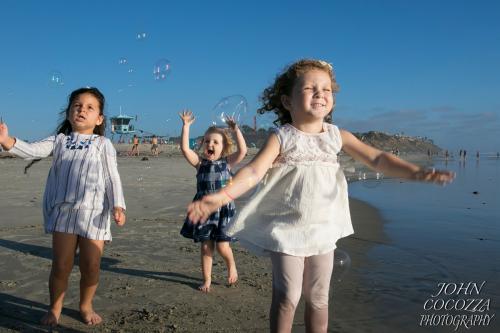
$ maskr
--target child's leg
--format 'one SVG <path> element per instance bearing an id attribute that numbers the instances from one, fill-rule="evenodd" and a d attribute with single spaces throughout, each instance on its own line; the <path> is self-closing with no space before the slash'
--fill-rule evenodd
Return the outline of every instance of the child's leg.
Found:
<path id="1" fill-rule="evenodd" d="M 300 257 L 292 256 L 281 253 L 273 252 L 271 255 L 273 274 L 273 283 L 272 302 L 270 312 L 270 322 L 271 332 L 291 332 L 295 310 L 300 299 L 302 285 L 304 265 L 304 257 Z"/>
<path id="2" fill-rule="evenodd" d="M 204 281 L 203 285 L 199 285 L 199 290 L 203 292 L 209 292 L 211 284 L 211 275 L 213 259 L 214 249 L 215 244 L 213 240 L 208 240 L 201 243 L 201 260 L 203 276 Z"/>
<path id="3" fill-rule="evenodd" d="M 77 237 L 76 235 L 54 232 L 52 242 L 52 253 L 53 251 L 52 266 L 49 281 L 50 305 L 49 311 L 42 317 L 41 322 L 44 325 L 48 325 L 53 326 L 57 325 L 63 306 L 63 302 L 68 283 L 69 276 L 73 267 L 74 257 L 77 244 Z"/>
<path id="4" fill-rule="evenodd" d="M 81 275 L 80 286 L 80 312 L 82 319 L 86 324 L 91 325 L 99 324 L 103 319 L 93 310 L 92 301 L 98 285 L 100 266 L 101 257 L 103 253 L 104 244 L 104 240 L 93 240 L 79 237 L 79 242 L 80 254 L 79 263 Z"/>
<path id="5" fill-rule="evenodd" d="M 328 305 L 330 281 L 334 264 L 333 251 L 326 254 L 318 255 L 305 258 L 303 289 L 303 294 L 306 302 L 305 315 L 306 332 L 327 332 L 328 322 Z"/>
<path id="6" fill-rule="evenodd" d="M 232 250 L 230 246 L 230 242 L 226 241 L 221 241 L 223 242 L 217 242 L 216 244 L 217 250 L 224 260 L 228 269 L 228 284 L 231 285 L 236 283 L 238 279 L 238 276 L 235 262 Z"/>

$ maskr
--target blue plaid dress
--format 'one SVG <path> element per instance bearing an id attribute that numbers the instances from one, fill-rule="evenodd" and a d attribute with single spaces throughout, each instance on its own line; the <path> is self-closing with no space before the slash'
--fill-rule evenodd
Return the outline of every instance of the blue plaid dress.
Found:
<path id="1" fill-rule="evenodd" d="M 233 200 L 231 202 L 223 206 L 213 213 L 209 217 L 205 223 L 194 225 L 187 216 L 180 232 L 184 237 L 192 239 L 196 242 L 211 240 L 218 242 L 223 241 L 235 241 L 236 239 L 227 235 L 226 230 L 228 224 L 235 214 L 235 206 Z M 227 185 L 231 177 L 228 163 L 226 158 L 222 158 L 215 161 L 203 159 L 200 164 L 197 174 L 197 192 L 192 201 L 200 200 L 205 195 L 216 192 Z"/>

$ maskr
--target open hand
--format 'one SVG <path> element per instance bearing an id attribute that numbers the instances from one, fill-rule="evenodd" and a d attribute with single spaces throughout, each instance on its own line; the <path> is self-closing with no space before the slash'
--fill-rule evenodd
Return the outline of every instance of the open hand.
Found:
<path id="1" fill-rule="evenodd" d="M 235 130 L 237 125 L 235 118 L 231 116 L 226 116 L 225 118 L 225 122 L 231 130 Z"/>
<path id="2" fill-rule="evenodd" d="M 2 144 L 6 142 L 9 137 L 8 132 L 8 128 L 6 124 L 2 122 L 0 122 L 0 144 Z"/>
<path id="3" fill-rule="evenodd" d="M 183 111 L 179 113 L 179 115 L 182 120 L 184 125 L 190 125 L 195 121 L 195 117 L 193 115 L 192 111 L 191 111 L 188 109 L 184 109 Z"/>
<path id="4" fill-rule="evenodd" d="M 126 220 L 126 216 L 124 212 L 123 208 L 119 207 L 115 207 L 113 213 L 113 217 L 115 221 L 115 222 L 118 226 L 122 226 L 125 224 Z"/>
<path id="5" fill-rule="evenodd" d="M 450 171 L 444 170 L 436 170 L 433 168 L 431 169 L 423 169 L 415 173 L 414 179 L 418 181 L 431 182 L 436 183 L 441 185 L 445 185 L 452 182 L 455 177 L 455 173 Z"/>
<path id="6" fill-rule="evenodd" d="M 213 194 L 204 196 L 201 200 L 192 202 L 188 207 L 187 212 L 189 220 L 194 224 L 201 223 L 205 222 L 211 214 L 217 210 L 223 203 L 217 196 L 216 194 Z"/>

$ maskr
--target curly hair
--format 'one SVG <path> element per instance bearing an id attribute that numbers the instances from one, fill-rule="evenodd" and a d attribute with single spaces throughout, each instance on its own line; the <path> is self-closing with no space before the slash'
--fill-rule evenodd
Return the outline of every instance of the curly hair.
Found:
<path id="1" fill-rule="evenodd" d="M 312 70 L 320 70 L 326 72 L 331 79 L 332 85 L 332 92 L 335 93 L 339 91 L 339 86 L 336 81 L 334 71 L 332 65 L 322 60 L 308 59 L 301 59 L 288 66 L 279 74 L 277 76 L 273 84 L 266 88 L 261 95 L 260 99 L 262 106 L 256 110 L 259 114 L 263 114 L 267 112 L 273 112 L 277 115 L 277 119 L 274 122 L 275 125 L 283 125 L 292 122 L 291 116 L 289 112 L 282 103 L 281 98 L 282 95 L 290 95 L 297 78 L 301 75 Z M 332 111 L 325 118 L 326 122 L 332 122 Z M 335 106 L 335 103 L 332 110 Z"/>
<path id="2" fill-rule="evenodd" d="M 226 157 L 232 153 L 233 151 L 234 143 L 229 132 L 229 129 L 227 129 L 215 126 L 210 126 L 204 134 L 204 137 L 209 134 L 216 133 L 214 134 L 219 134 L 222 136 L 223 140 L 223 144 L 222 157 Z M 203 143 L 200 147 L 200 148 L 203 147 Z"/>

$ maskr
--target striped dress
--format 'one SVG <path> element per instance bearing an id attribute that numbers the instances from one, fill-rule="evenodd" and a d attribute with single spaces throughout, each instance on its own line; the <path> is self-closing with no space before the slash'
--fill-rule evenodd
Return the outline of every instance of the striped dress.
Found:
<path id="1" fill-rule="evenodd" d="M 116 152 L 110 140 L 104 137 L 93 134 L 80 134 L 74 132 L 68 135 L 62 134 L 49 137 L 41 141 L 30 144 L 16 138 L 16 142 L 14 146 L 9 152 L 25 159 L 43 158 L 53 155 L 53 159 L 46 184 L 43 203 L 44 224 L 46 233 L 60 232 L 78 235 L 85 238 L 97 240 L 111 240 L 110 224 L 113 208 L 118 207 L 126 209 L 120 177 L 117 169 Z"/>
<path id="2" fill-rule="evenodd" d="M 185 237 L 192 239 L 196 242 L 211 240 L 218 241 L 234 241 L 237 239 L 226 235 L 226 229 L 228 224 L 235 214 L 235 206 L 233 201 L 219 208 L 217 211 L 210 215 L 206 222 L 194 225 L 187 216 L 180 233 Z M 211 161 L 206 159 L 202 159 L 197 174 L 197 192 L 192 201 L 200 200 L 205 195 L 216 192 L 227 185 L 231 178 L 230 168 L 226 157 L 215 161 Z"/>

